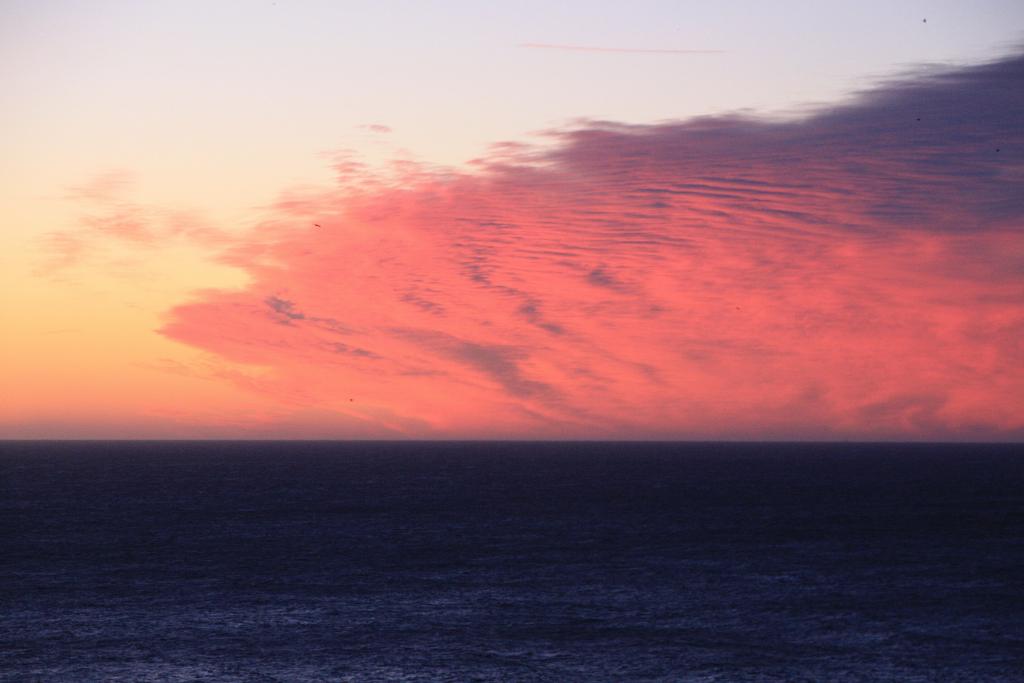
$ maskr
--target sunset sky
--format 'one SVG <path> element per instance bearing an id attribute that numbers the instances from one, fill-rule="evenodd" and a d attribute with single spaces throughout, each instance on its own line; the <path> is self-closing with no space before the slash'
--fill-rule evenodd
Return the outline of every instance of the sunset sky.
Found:
<path id="1" fill-rule="evenodd" d="M 1024 440 L 1024 4 L 1017 0 L 870 2 L 441 2 L 0 0 L 0 278 L 4 318 L 0 343 L 0 438 L 356 438 Z"/>

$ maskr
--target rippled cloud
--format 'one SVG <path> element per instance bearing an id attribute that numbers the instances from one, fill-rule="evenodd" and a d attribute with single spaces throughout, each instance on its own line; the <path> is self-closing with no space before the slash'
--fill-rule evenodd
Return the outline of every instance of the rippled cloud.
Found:
<path id="1" fill-rule="evenodd" d="M 336 188 L 281 197 L 273 220 L 255 227 L 222 252 L 220 260 L 247 271 L 251 283 L 241 291 L 204 291 L 168 312 L 164 336 L 267 372 L 259 390 L 412 437 L 461 436 L 691 438 L 1020 438 L 1024 431 L 1024 60 L 1016 56 L 973 67 L 919 69 L 842 102 L 789 120 L 727 115 L 645 126 L 595 121 L 547 133 L 549 145 L 503 144 L 467 171 L 403 164 L 391 175 L 375 174 L 351 160 L 339 162 Z M 144 239 L 128 222 L 95 226 L 124 239 Z"/>

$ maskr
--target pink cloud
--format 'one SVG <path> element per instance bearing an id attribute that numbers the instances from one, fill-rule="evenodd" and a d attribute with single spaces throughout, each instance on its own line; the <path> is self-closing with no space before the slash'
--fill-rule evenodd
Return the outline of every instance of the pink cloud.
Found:
<path id="1" fill-rule="evenodd" d="M 163 335 L 267 372 L 254 390 L 305 410 L 329 411 L 388 432 L 418 437 L 831 438 L 1021 438 L 1024 434 L 1024 180 L 1024 77 L 1024 59 L 1016 57 L 983 66 L 906 76 L 835 108 L 794 121 L 774 122 L 747 117 L 721 117 L 647 126 L 595 122 L 554 134 L 550 149 L 502 145 L 468 172 L 408 166 L 383 179 L 348 160 L 339 167 L 339 187 L 282 199 L 274 217 L 224 252 L 221 259 L 248 272 L 252 282 L 242 291 L 207 291 L 168 312 Z M 223 379 L 252 384 L 249 375 Z M 110 230 L 124 240 L 132 231 Z"/>
<path id="2" fill-rule="evenodd" d="M 115 171 L 100 174 L 80 186 L 69 188 L 66 198 L 82 209 L 76 226 L 48 232 L 40 244 L 45 259 L 36 272 L 43 275 L 52 275 L 81 263 L 105 245 L 118 244 L 146 250 L 163 247 L 174 241 L 212 248 L 222 248 L 234 241 L 228 233 L 210 224 L 197 212 L 173 208 L 147 206 L 131 199 L 131 193 L 136 181 L 133 175 L 124 171 Z"/>

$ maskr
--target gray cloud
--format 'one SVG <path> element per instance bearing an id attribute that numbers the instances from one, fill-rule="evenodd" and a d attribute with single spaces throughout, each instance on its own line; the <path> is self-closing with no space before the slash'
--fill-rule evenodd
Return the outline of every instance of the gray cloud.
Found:
<path id="1" fill-rule="evenodd" d="M 518 363 L 529 355 L 526 350 L 512 346 L 472 342 L 441 332 L 429 330 L 395 329 L 393 333 L 415 343 L 424 348 L 461 363 L 485 374 L 498 383 L 509 394 L 516 397 L 552 397 L 555 393 L 552 387 L 542 382 L 526 379 Z"/>
<path id="2" fill-rule="evenodd" d="M 297 320 L 303 320 L 307 317 L 302 313 L 296 310 L 294 302 L 275 296 L 270 296 L 265 299 L 266 304 L 274 313 L 274 319 L 281 324 L 290 325 Z"/>
<path id="3" fill-rule="evenodd" d="M 682 49 L 632 48 L 597 46 L 588 46 L 567 44 L 537 43 L 530 42 L 518 45 L 520 48 L 602 53 L 665 55 L 696 55 L 719 54 L 725 52 L 721 50 L 695 49 Z"/>

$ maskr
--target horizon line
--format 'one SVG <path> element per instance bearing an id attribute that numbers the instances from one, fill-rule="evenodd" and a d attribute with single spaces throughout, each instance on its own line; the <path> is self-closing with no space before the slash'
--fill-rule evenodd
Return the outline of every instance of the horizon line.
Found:
<path id="1" fill-rule="evenodd" d="M 439 439 L 403 438 L 247 438 L 221 437 L 197 438 L 188 437 L 172 438 L 30 438 L 0 438 L 0 444 L 9 443 L 109 443 L 113 442 L 136 443 L 169 443 L 192 442 L 197 443 L 220 442 L 249 443 L 367 443 L 395 444 L 402 443 L 421 443 L 452 444 L 456 443 L 549 444 L 583 444 L 590 443 L 613 444 L 675 444 L 680 445 L 721 444 L 842 445 L 1021 445 L 1024 441 L 918 440 L 876 440 L 782 439 L 582 439 L 456 438 Z"/>

